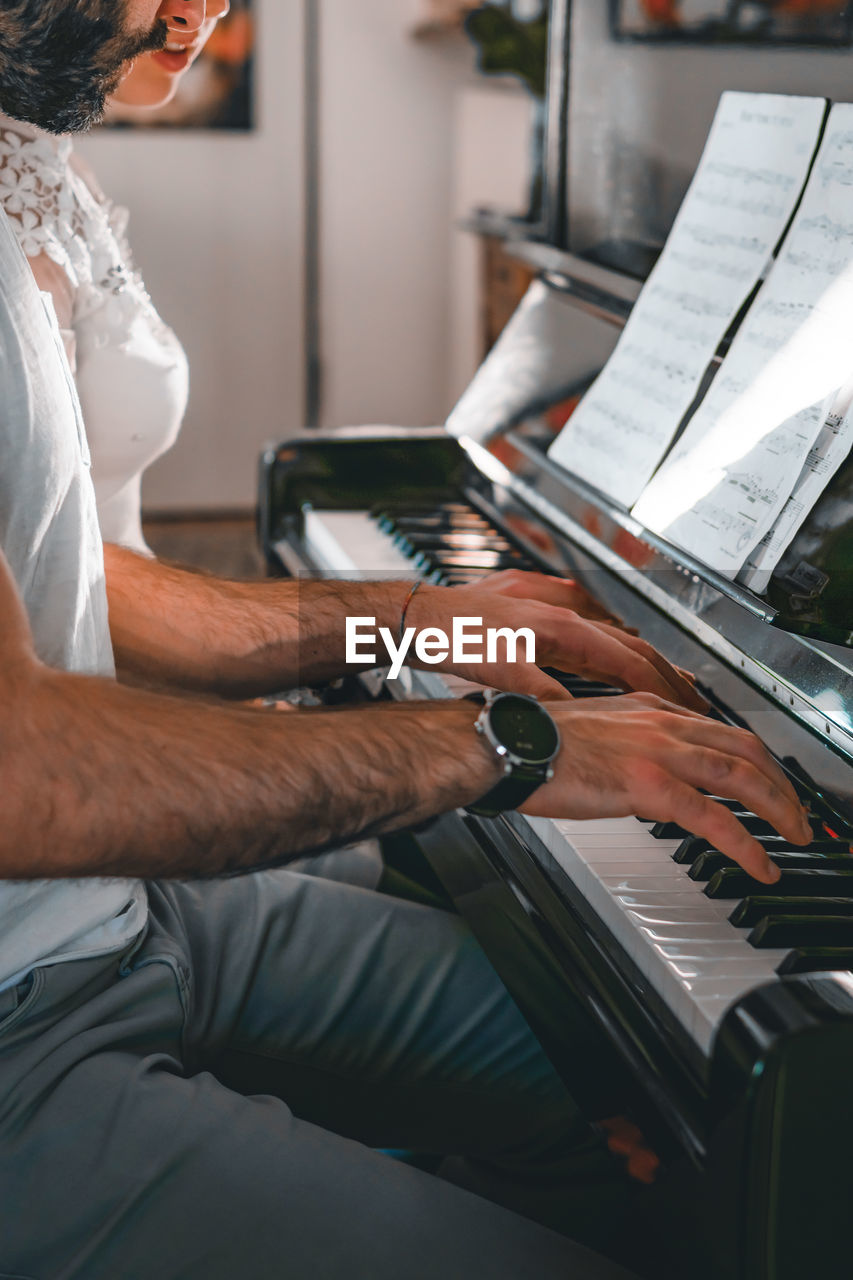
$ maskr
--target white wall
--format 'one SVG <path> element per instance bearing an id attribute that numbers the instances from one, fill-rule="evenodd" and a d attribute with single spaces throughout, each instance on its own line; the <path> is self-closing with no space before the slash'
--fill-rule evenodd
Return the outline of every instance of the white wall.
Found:
<path id="1" fill-rule="evenodd" d="M 454 98 L 449 279 L 450 295 L 448 369 L 448 398 L 451 405 L 455 404 L 472 379 L 482 359 L 483 316 L 481 243 L 479 238 L 459 228 L 457 223 L 479 208 L 487 207 L 522 215 L 529 205 L 529 156 L 532 121 L 532 98 L 511 80 L 482 81 L 477 87 L 457 91 Z"/>
<path id="2" fill-rule="evenodd" d="M 174 450 L 151 469 L 145 481 L 144 502 L 149 509 L 245 506 L 254 503 L 256 457 L 263 443 L 300 429 L 303 399 L 302 307 L 302 6 L 294 0 L 256 0 L 262 41 L 257 66 L 259 129 L 251 134 L 100 131 L 79 144 L 108 194 L 131 209 L 130 234 L 136 258 L 159 310 L 179 334 L 188 351 L 192 373 L 191 402 L 185 426 Z"/>
<path id="3" fill-rule="evenodd" d="M 572 9 L 571 130 L 569 152 L 572 247 L 582 251 L 611 236 L 661 243 L 668 231 L 700 155 L 721 92 L 726 89 L 827 96 L 839 101 L 853 101 L 853 56 L 849 49 L 771 48 L 616 43 L 609 38 L 607 6 L 599 0 L 574 0 Z"/>
<path id="4" fill-rule="evenodd" d="M 327 426 L 371 422 L 417 425 L 444 421 L 452 402 L 449 386 L 450 337 L 449 328 L 453 143 L 457 93 L 476 82 L 471 45 L 460 36 L 414 42 L 408 33 L 421 7 L 415 0 L 326 0 L 322 6 L 322 90 L 323 280 L 321 292 L 325 373 L 322 421 Z"/>

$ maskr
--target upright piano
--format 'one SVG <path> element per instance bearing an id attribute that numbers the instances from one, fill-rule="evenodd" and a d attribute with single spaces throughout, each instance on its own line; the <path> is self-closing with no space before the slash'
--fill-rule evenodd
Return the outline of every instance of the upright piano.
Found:
<path id="1" fill-rule="evenodd" d="M 853 467 L 843 467 L 802 536 L 807 557 L 788 556 L 765 597 L 754 596 L 639 526 L 629 513 L 550 462 L 539 404 L 563 395 L 570 312 L 579 291 L 595 309 L 599 283 L 589 271 L 570 288 L 545 271 L 444 428 L 363 428 L 288 441 L 265 454 L 260 467 L 260 536 L 271 572 L 418 576 L 453 585 L 508 566 L 575 578 L 672 661 L 695 672 L 716 716 L 753 729 L 785 768 L 812 816 L 814 842 L 808 850 L 787 848 L 755 814 L 742 817 L 783 868 L 780 882 L 768 890 L 687 832 L 637 819 L 584 822 L 449 814 L 416 839 L 456 909 L 465 917 L 570 1089 L 591 1120 L 625 1113 L 635 1120 L 662 1158 L 663 1170 L 648 1209 L 680 1224 L 647 1274 L 681 1280 L 845 1280 L 853 1274 L 846 1176 L 853 1146 L 853 685 L 851 562 Z M 397 682 L 371 672 L 360 696 L 441 699 L 457 692 L 437 673 L 405 670 Z M 567 675 L 561 677 L 576 697 L 608 697 L 619 691 Z"/>

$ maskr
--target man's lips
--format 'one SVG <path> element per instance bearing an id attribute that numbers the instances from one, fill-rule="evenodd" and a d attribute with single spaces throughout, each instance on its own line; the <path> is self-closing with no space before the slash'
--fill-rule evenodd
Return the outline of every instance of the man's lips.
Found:
<path id="1" fill-rule="evenodd" d="M 152 54 L 152 60 L 165 70 L 173 74 L 177 74 L 186 69 L 192 57 L 193 45 L 183 45 L 176 43 L 170 43 L 163 49 Z"/>

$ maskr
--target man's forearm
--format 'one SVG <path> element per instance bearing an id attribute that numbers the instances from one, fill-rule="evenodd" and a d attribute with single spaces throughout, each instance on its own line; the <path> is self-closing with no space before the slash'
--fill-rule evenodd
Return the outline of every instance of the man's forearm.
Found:
<path id="1" fill-rule="evenodd" d="M 355 838 L 417 824 L 432 815 L 475 800 L 497 781 L 498 765 L 473 730 L 477 709 L 464 702 L 280 713 L 216 705 L 149 694 L 103 681 L 42 671 L 20 683 L 19 693 L 5 709 L 0 763 L 4 780 L 4 820 L 0 827 L 0 877 L 17 879 L 113 875 L 178 878 L 234 872 L 322 850 Z"/>
<path id="2" fill-rule="evenodd" d="M 111 633 L 119 672 L 126 680 L 211 692 L 241 698 L 336 678 L 346 669 L 346 617 L 369 616 L 396 633 L 409 584 L 397 581 L 377 582 L 291 580 L 237 583 L 193 573 L 142 557 L 119 547 L 107 546 L 105 557 Z"/>

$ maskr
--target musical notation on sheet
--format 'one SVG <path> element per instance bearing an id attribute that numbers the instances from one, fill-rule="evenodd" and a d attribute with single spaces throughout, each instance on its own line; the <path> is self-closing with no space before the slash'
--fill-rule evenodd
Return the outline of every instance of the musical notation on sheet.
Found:
<path id="1" fill-rule="evenodd" d="M 812 160 L 826 106 L 823 99 L 727 93 L 721 99 L 703 155 L 664 250 L 638 300 L 615 352 L 549 452 L 550 458 L 627 506 L 635 501 L 659 463 L 693 401 L 722 338 L 765 271 L 795 207 Z"/>
<path id="2" fill-rule="evenodd" d="M 756 593 L 763 594 L 769 586 L 771 575 L 826 487 L 850 454 L 853 443 L 853 380 L 840 393 L 823 423 L 814 444 L 808 454 L 791 493 L 773 524 L 749 556 L 740 577 L 741 581 Z"/>
<path id="3" fill-rule="evenodd" d="M 838 396 L 853 368 L 853 106 L 839 103 L 830 112 L 826 133 L 800 206 L 779 256 L 737 335 L 714 383 L 673 451 L 633 509 L 638 520 L 728 576 L 736 576 L 781 517 L 797 486 L 798 495 L 761 556 L 765 570 L 786 526 L 799 520 L 798 503 L 815 490 L 820 474 L 819 460 L 834 441 L 825 433 L 817 456 L 813 453 Z M 809 481 L 798 484 L 805 467 Z"/>

